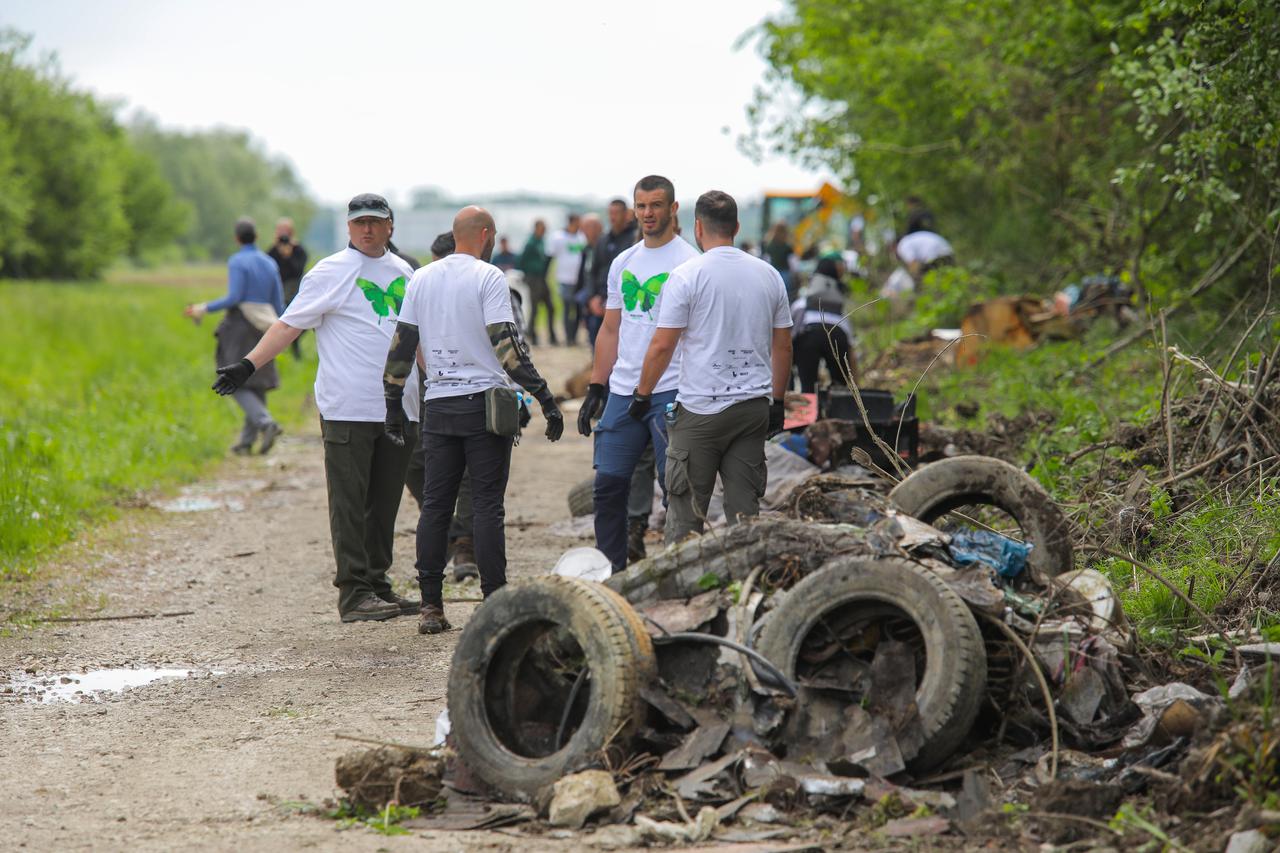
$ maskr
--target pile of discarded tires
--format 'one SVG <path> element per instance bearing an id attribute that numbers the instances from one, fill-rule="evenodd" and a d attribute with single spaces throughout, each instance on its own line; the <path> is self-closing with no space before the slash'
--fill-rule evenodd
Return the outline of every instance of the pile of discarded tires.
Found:
<path id="1" fill-rule="evenodd" d="M 1032 548 L 1025 585 L 1037 588 L 1072 567 L 1070 528 L 1063 513 L 1036 482 L 1012 465 L 984 457 L 957 457 L 924 467 L 899 483 L 887 497 L 860 491 L 833 504 L 838 523 L 817 523 L 801 518 L 766 518 L 677 544 L 601 584 L 553 576 L 515 582 L 489 598 L 470 619 L 455 650 L 449 684 L 449 709 L 457 753 L 470 771 L 500 795 L 528 800 L 565 775 L 590 766 L 620 767 L 635 752 L 634 738 L 673 718 L 672 695 L 684 703 L 701 701 L 686 690 L 663 693 L 661 660 L 688 640 L 713 642 L 721 662 L 720 645 L 738 650 L 751 691 L 738 691 L 756 710 L 758 736 L 774 753 L 800 759 L 795 727 L 776 721 L 803 716 L 806 701 L 841 702 L 848 718 L 871 699 L 869 688 L 895 676 L 885 666 L 905 664 L 908 693 L 914 680 L 914 708 L 886 712 L 905 769 L 916 774 L 949 759 L 967 738 L 987 693 L 987 646 L 971 598 L 957 592 L 960 572 L 945 562 L 944 535 L 928 526 L 958 507 L 995 506 L 1014 519 Z M 738 603 L 725 593 L 721 613 L 690 632 L 670 633 L 657 621 L 641 616 L 663 602 L 681 601 L 744 583 L 757 593 Z M 740 625 L 731 637 L 723 615 L 732 609 Z M 724 718 L 739 709 L 716 707 Z"/>

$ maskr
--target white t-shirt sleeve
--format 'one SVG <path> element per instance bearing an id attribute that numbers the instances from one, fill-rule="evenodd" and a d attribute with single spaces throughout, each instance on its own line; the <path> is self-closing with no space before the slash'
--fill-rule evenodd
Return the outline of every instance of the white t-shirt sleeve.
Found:
<path id="1" fill-rule="evenodd" d="M 494 267 L 486 276 L 481 287 L 481 296 L 484 325 L 488 326 L 497 323 L 514 323 L 514 318 L 511 306 L 511 300 L 504 275 Z"/>
<path id="2" fill-rule="evenodd" d="M 606 310 L 620 310 L 623 306 L 621 290 L 621 274 L 622 266 L 620 262 L 622 255 L 611 263 L 607 278 L 607 285 Z"/>
<path id="3" fill-rule="evenodd" d="M 657 326 L 661 328 L 672 328 L 683 329 L 688 327 L 691 304 L 692 282 L 678 269 L 673 271 L 663 288 Z"/>
<path id="4" fill-rule="evenodd" d="M 334 292 L 339 282 L 333 280 L 338 271 L 331 268 L 309 271 L 301 280 L 298 293 L 288 306 L 280 319 L 291 327 L 299 329 L 314 329 L 321 325 L 324 315 L 335 308 Z"/>
<path id="5" fill-rule="evenodd" d="M 420 300 L 420 294 L 423 288 L 423 277 L 427 268 L 423 267 L 419 272 L 415 272 L 406 287 L 406 293 L 398 317 L 399 321 L 417 326 L 421 325 L 419 304 Z"/>
<path id="6" fill-rule="evenodd" d="M 773 329 L 788 328 L 794 325 L 791 307 L 787 300 L 785 285 L 777 271 L 772 269 L 775 288 L 773 319 Z M 803 301 L 798 299 L 798 304 L 803 306 Z"/>

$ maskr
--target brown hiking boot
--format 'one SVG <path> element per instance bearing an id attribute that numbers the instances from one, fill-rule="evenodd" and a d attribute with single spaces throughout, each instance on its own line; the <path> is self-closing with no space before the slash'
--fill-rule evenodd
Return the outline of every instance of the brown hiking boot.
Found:
<path id="1" fill-rule="evenodd" d="M 648 527 L 648 519 L 630 519 L 628 526 L 627 549 L 627 558 L 628 564 L 643 560 L 646 556 L 645 537 Z"/>
<path id="2" fill-rule="evenodd" d="M 419 634 L 438 634 L 450 629 L 451 625 L 446 618 L 442 607 L 433 605 L 425 605 L 421 608 L 418 629 Z"/>
<path id="3" fill-rule="evenodd" d="M 380 597 L 381 600 L 388 603 L 394 604 L 399 607 L 400 615 L 409 615 L 419 612 L 421 605 L 421 601 L 406 598 L 393 593 L 389 593 Z"/>
<path id="4" fill-rule="evenodd" d="M 402 615 L 399 604 L 386 602 L 371 593 L 353 607 L 341 614 L 341 621 L 347 623 L 361 621 L 382 621 Z"/>
<path id="5" fill-rule="evenodd" d="M 469 536 L 460 536 L 454 541 L 452 560 L 454 579 L 459 582 L 470 577 L 480 577 L 475 557 L 473 539 Z"/>

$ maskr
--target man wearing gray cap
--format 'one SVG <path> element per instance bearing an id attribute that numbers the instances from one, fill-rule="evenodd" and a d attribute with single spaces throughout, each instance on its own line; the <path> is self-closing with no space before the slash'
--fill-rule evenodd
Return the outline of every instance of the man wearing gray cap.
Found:
<path id="1" fill-rule="evenodd" d="M 296 298 L 245 359 L 219 368 L 214 390 L 221 394 L 232 393 L 308 328 L 315 331 L 319 360 L 314 397 L 321 416 L 332 545 L 335 556 L 339 614 L 343 622 L 382 620 L 419 611 L 419 603 L 395 595 L 386 575 L 392 561 L 394 525 L 403 490 L 410 449 L 384 435 L 385 404 L 381 384 L 384 363 L 412 271 L 407 263 L 387 249 L 393 229 L 392 211 L 384 197 L 363 193 L 350 200 L 348 214 L 349 247 L 318 262 L 303 278 Z"/>

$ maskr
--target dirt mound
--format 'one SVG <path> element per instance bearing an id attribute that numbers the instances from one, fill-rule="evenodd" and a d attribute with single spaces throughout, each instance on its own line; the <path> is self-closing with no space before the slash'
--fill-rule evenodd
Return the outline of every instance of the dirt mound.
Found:
<path id="1" fill-rule="evenodd" d="M 423 806 L 434 801 L 440 796 L 444 762 L 440 756 L 432 753 L 408 748 L 382 746 L 371 749 L 358 749 L 345 754 L 338 759 L 335 766 L 335 779 L 338 786 L 346 792 L 346 797 L 352 804 L 379 812 L 390 802 L 405 806 Z"/>

